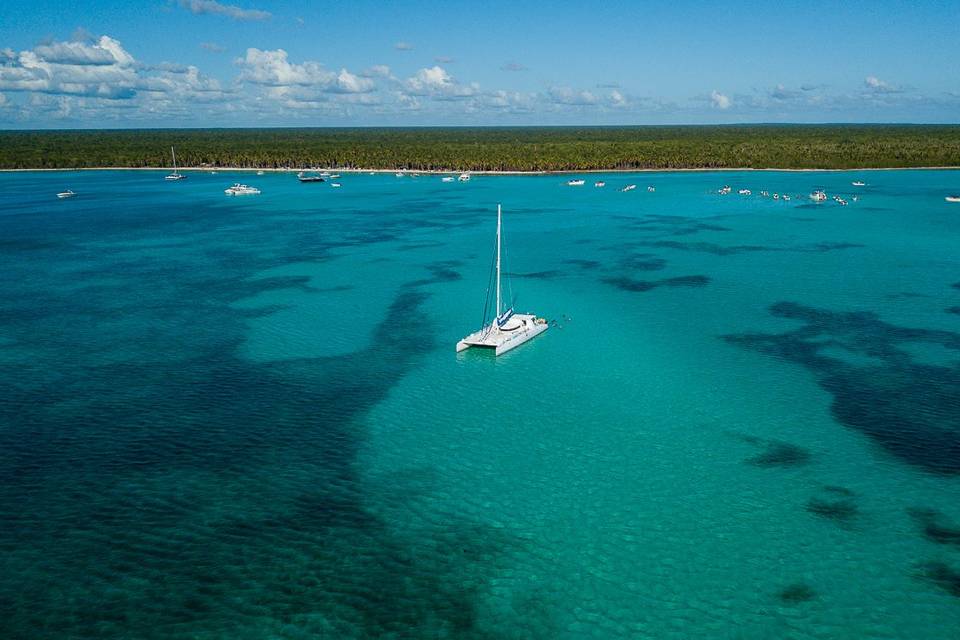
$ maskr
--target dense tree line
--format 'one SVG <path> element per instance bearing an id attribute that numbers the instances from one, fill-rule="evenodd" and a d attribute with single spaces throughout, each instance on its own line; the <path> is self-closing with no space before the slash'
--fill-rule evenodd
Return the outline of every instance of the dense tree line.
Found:
<path id="1" fill-rule="evenodd" d="M 0 131 L 0 168 L 170 167 L 170 145 L 176 146 L 180 166 L 279 168 L 326 167 L 431 170 L 504 170 L 541 171 L 607 169 L 732 168 L 850 168 L 940 166 L 960 166 L 960 125 L 740 125 L 710 126 L 459 128 L 368 128 Z"/>

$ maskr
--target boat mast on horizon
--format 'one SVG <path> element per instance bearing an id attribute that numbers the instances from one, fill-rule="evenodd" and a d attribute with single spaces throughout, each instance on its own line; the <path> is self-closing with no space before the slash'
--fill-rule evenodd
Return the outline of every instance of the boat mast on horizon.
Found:
<path id="1" fill-rule="evenodd" d="M 173 163 L 173 172 L 165 177 L 165 180 L 172 181 L 176 181 L 181 180 L 188 177 L 178 172 L 176 159 L 174 147 L 171 145 L 171 151 Z"/>
<path id="2" fill-rule="evenodd" d="M 486 326 L 486 303 L 483 321 L 484 327 L 457 342 L 456 349 L 458 353 L 471 347 L 494 348 L 496 357 L 520 345 L 547 330 L 549 326 L 546 320 L 533 314 L 517 314 L 511 306 L 502 312 L 501 277 L 501 207 L 498 203 L 497 216 L 496 273 L 495 307 L 492 321 Z"/>

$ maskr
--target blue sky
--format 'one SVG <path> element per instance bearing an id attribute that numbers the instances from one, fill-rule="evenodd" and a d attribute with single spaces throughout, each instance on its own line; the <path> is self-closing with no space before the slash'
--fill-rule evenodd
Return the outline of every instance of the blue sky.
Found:
<path id="1" fill-rule="evenodd" d="M 27 2 L 8 0 L 0 5 L 0 128 L 240 126 L 583 124 L 649 124 L 755 122 L 960 122 L 960 2 L 722 3 L 553 2 L 539 6 L 517 2 L 295 2 L 272 0 L 106 0 Z"/>

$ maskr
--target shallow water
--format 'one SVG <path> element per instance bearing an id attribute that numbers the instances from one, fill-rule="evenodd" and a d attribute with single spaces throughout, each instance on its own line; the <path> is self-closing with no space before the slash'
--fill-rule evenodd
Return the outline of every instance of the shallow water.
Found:
<path id="1" fill-rule="evenodd" d="M 0 566 L 0 636 L 7 638 L 363 638 L 376 637 L 617 638 L 949 638 L 960 634 L 960 320 L 960 207 L 942 201 L 960 182 L 960 172 L 879 171 L 853 173 L 742 173 L 610 174 L 605 189 L 566 187 L 566 176 L 477 176 L 469 183 L 442 183 L 438 177 L 343 176 L 343 188 L 298 183 L 291 175 L 199 174 L 171 185 L 157 172 L 0 173 Z M 480 326 L 498 202 L 504 205 L 506 265 L 516 307 L 557 321 L 545 335 L 497 359 L 484 352 L 453 353 L 456 340 Z M 846 207 L 803 198 L 813 187 L 860 198 Z M 228 199 L 221 190 L 237 179 L 261 187 L 261 196 Z M 739 187 L 792 194 L 791 202 L 735 195 Z M 53 198 L 64 187 L 80 194 L 70 201 Z"/>

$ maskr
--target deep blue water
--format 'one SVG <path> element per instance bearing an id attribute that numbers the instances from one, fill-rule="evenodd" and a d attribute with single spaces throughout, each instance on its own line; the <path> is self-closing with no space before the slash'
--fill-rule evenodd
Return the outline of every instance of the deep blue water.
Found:
<path id="1" fill-rule="evenodd" d="M 344 175 L 342 189 L 300 184 L 289 174 L 195 174 L 181 183 L 165 183 L 160 172 L 0 173 L 0 638 L 608 638 L 865 638 L 958 637 L 960 623 L 960 207 L 942 199 L 959 188 L 960 172 L 939 171 L 678 173 L 606 175 L 606 189 L 566 187 L 566 176 L 476 176 L 470 183 L 441 183 L 438 176 Z M 554 321 L 544 336 L 496 360 L 486 353 L 454 354 L 455 342 L 480 326 L 498 204 L 502 202 L 511 300 Z M 227 198 L 222 189 L 238 179 L 262 188 L 261 196 Z M 816 186 L 858 202 L 815 204 L 805 197 Z M 735 195 L 739 187 L 792 194 L 791 202 Z M 79 195 L 62 202 L 53 195 L 66 187 Z"/>

